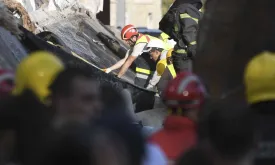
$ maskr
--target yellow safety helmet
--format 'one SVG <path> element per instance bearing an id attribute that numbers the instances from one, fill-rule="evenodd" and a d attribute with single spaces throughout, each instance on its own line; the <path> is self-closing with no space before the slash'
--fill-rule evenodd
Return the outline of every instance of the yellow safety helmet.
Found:
<path id="1" fill-rule="evenodd" d="M 39 51 L 31 54 L 21 61 L 17 68 L 16 72 L 15 81 L 15 87 L 12 93 L 17 96 L 22 94 L 23 93 L 25 89 L 30 89 L 39 99 L 42 103 L 45 103 L 47 97 L 49 96 L 50 92 L 49 88 L 48 88 L 57 75 L 64 69 L 64 65 L 59 58 L 52 54 L 44 51 Z"/>
<path id="2" fill-rule="evenodd" d="M 162 76 L 162 75 L 164 72 L 167 65 L 167 63 L 166 59 L 163 59 L 158 62 L 156 67 L 157 73 L 158 76 Z"/>
<path id="3" fill-rule="evenodd" d="M 249 104 L 257 103 L 259 102 L 271 100 L 275 100 L 275 53 L 268 52 L 264 52 L 254 57 L 246 66 L 244 78 L 246 90 L 246 98 Z"/>

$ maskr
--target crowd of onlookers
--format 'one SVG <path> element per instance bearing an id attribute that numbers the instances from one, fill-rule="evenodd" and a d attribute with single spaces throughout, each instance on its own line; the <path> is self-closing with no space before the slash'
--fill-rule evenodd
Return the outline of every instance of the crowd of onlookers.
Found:
<path id="1" fill-rule="evenodd" d="M 72 65 L 65 64 L 56 56 L 48 52 L 40 51 L 29 55 L 22 60 L 14 71 L 0 69 L 0 164 L 31 165 L 163 165 L 271 165 L 275 162 L 275 110 L 275 52 L 262 52 L 250 60 L 244 71 L 244 81 L 240 88 L 224 98 L 213 101 L 204 84 L 195 73 L 177 71 L 176 77 L 169 81 L 161 92 L 161 99 L 168 114 L 164 120 L 161 129 L 153 128 L 153 131 L 135 117 L 130 93 L 126 89 L 120 90 L 107 85 L 103 85 L 98 82 L 97 74 L 93 74 L 85 65 Z M 0 25 L 18 36 L 20 31 L 12 20 L 12 15 L 3 16 L 8 13 L 6 9 L 0 11 Z M 235 95 L 245 95 L 246 104 L 241 105 L 228 101 Z M 189 53 L 194 53 L 195 44 L 191 42 L 189 52 L 178 53 L 178 58 Z M 183 14 L 181 19 L 193 19 L 197 24 L 197 19 Z M 200 9 L 202 3 L 194 3 L 196 8 Z M 158 52 L 151 49 L 150 54 Z M 168 26 L 173 24 L 162 23 Z M 183 2 L 179 0 L 174 4 Z M 182 50 L 178 46 L 176 50 Z"/>
<path id="2" fill-rule="evenodd" d="M 103 86 L 97 82 L 96 76 L 83 66 L 64 65 L 62 61 L 50 53 L 41 51 L 31 54 L 22 60 L 15 71 L 0 70 L 0 92 L 1 96 L 0 107 L 0 164 L 37 164 L 98 165 L 160 165 L 165 164 L 188 165 L 210 164 L 217 165 L 237 165 L 270 164 L 274 163 L 274 137 L 273 130 L 275 126 L 274 113 L 274 100 L 273 69 L 275 58 L 273 53 L 265 52 L 253 58 L 246 67 L 244 80 L 247 101 L 249 106 L 243 106 L 225 103 L 223 100 L 213 103 L 203 84 L 195 74 L 190 72 L 183 72 L 170 82 L 164 92 L 162 99 L 169 115 L 163 122 L 163 127 L 149 135 L 145 135 L 143 131 L 146 127 L 136 120 L 129 107 L 123 91 L 119 91 L 109 86 Z"/>

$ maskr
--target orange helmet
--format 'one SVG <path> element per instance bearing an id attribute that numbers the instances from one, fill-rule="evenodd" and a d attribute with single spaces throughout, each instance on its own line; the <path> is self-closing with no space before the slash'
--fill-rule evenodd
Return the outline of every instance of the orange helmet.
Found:
<path id="1" fill-rule="evenodd" d="M 126 40 L 131 39 L 132 36 L 138 35 L 138 31 L 136 27 L 130 24 L 128 25 L 127 25 L 123 28 L 121 32 L 121 36 L 122 40 Z"/>

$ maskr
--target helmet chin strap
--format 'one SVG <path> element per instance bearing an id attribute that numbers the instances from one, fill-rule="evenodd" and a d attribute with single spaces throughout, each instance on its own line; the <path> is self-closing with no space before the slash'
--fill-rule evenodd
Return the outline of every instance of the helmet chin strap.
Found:
<path id="1" fill-rule="evenodd" d="M 135 40 L 135 43 L 132 39 L 132 38 L 128 40 L 131 42 L 131 46 L 134 46 L 136 42 Z"/>

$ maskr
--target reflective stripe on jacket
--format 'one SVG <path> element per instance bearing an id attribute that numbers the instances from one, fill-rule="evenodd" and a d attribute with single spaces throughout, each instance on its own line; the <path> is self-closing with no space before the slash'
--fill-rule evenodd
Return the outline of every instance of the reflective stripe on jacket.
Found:
<path id="1" fill-rule="evenodd" d="M 136 76 L 137 78 L 146 79 L 144 80 L 148 79 L 148 78 L 152 71 L 147 68 L 144 68 L 140 66 L 137 66 L 135 72 L 136 70 Z M 139 35 L 139 36 L 135 44 L 136 45 L 140 43 L 146 43 L 148 44 L 151 38 L 149 37 L 151 36 L 140 34 Z M 145 46 L 144 50 L 146 48 Z"/>

